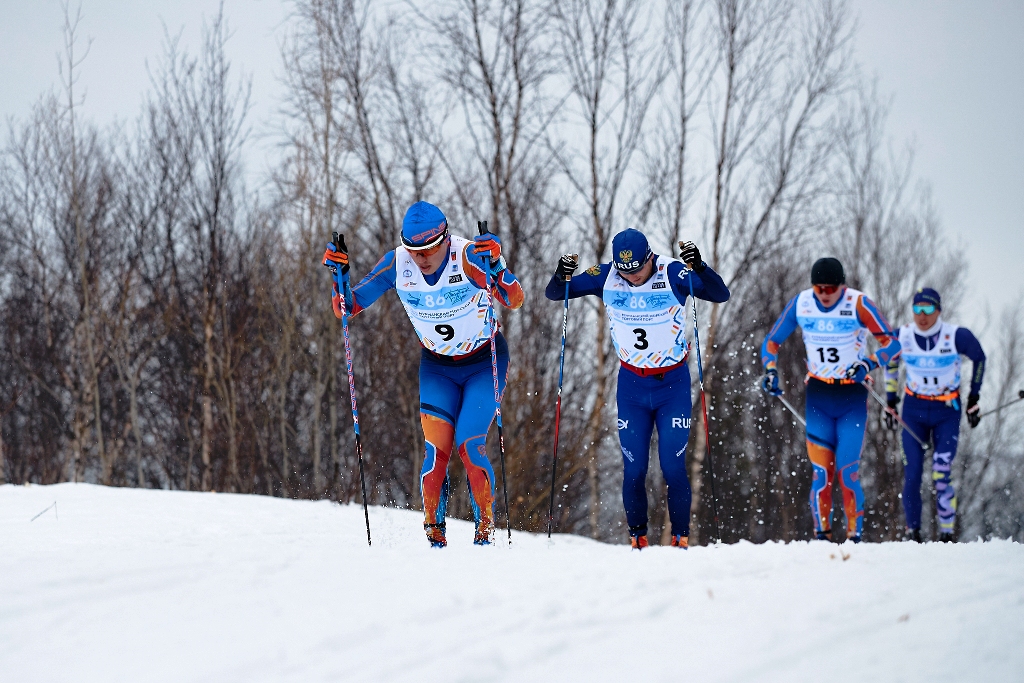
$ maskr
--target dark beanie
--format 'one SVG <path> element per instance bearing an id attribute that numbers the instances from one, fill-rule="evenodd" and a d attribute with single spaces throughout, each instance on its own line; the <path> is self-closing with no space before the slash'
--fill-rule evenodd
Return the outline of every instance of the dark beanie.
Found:
<path id="1" fill-rule="evenodd" d="M 812 285 L 840 285 L 845 284 L 845 275 L 843 267 L 841 263 L 838 259 L 831 257 L 827 257 L 817 260 L 814 264 L 811 271 L 811 281 Z"/>
<path id="2" fill-rule="evenodd" d="M 941 298 L 938 292 L 934 288 L 924 287 L 926 288 L 921 288 L 916 291 L 913 298 L 913 304 L 926 303 L 934 304 L 937 308 L 941 310 Z"/>

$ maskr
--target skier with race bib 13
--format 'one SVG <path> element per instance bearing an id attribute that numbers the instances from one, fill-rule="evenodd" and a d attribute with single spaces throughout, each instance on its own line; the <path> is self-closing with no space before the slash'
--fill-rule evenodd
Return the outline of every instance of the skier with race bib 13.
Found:
<path id="1" fill-rule="evenodd" d="M 648 501 L 646 487 L 650 444 L 654 426 L 658 426 L 659 462 L 668 487 L 667 502 L 671 526 L 671 546 L 688 548 L 691 493 L 686 467 L 686 452 L 691 416 L 691 384 L 687 361 L 689 346 L 685 336 L 686 322 L 685 305 L 691 286 L 696 297 L 718 303 L 727 301 L 730 292 L 720 276 L 703 262 L 699 251 L 690 241 L 681 245 L 681 260 L 653 254 L 643 233 L 629 228 L 613 237 L 613 261 L 593 266 L 577 277 L 572 275 L 578 265 L 574 255 L 563 255 L 545 293 L 548 299 L 562 301 L 568 277 L 570 299 L 590 295 L 603 299 L 613 343 L 620 361 L 617 392 L 618 430 L 624 467 L 623 499 L 632 548 L 641 549 L 648 546 Z"/>
<path id="2" fill-rule="evenodd" d="M 511 309 L 521 308 L 524 298 L 520 283 L 506 266 L 499 238 L 490 232 L 470 240 L 450 234 L 447 219 L 437 207 L 421 200 L 410 207 L 403 219 L 401 245 L 386 254 L 352 290 L 354 301 L 344 302 L 354 317 L 391 289 L 395 289 L 421 343 L 420 382 L 420 416 L 425 442 L 425 455 L 420 480 L 424 512 L 424 529 L 432 547 L 446 547 L 445 514 L 449 493 L 448 463 L 455 447 L 466 469 L 476 527 L 473 543 L 484 546 L 493 542 L 495 478 L 486 450 L 486 435 L 496 412 L 490 348 L 491 326 L 498 324 L 491 304 L 494 300 Z M 504 392 L 509 360 L 508 346 L 500 331 L 494 330 L 500 392 Z M 324 265 L 347 268 L 348 254 L 330 243 L 324 255 Z M 332 301 L 336 316 L 341 317 L 342 295 L 334 284 Z"/>
<path id="3" fill-rule="evenodd" d="M 867 389 L 863 384 L 872 370 L 897 358 L 901 346 L 889 324 L 873 302 L 863 293 L 846 286 L 843 266 L 836 258 L 822 258 L 814 263 L 811 273 L 811 288 L 801 292 L 790 300 L 764 340 L 761 353 L 765 374 L 762 380 L 762 390 L 771 395 L 782 395 L 776 364 L 779 346 L 799 326 L 806 349 L 806 414 L 807 448 L 813 471 L 810 502 L 817 540 L 831 540 L 832 491 L 833 479 L 838 470 L 849 541 L 860 542 L 863 530 L 863 492 L 859 478 L 859 466 L 867 418 Z M 873 354 L 869 353 L 867 342 L 869 332 L 881 347 Z"/>
<path id="4" fill-rule="evenodd" d="M 941 297 L 933 288 L 921 288 L 913 296 L 913 323 L 899 328 L 901 355 L 886 367 L 887 410 L 885 417 L 888 428 L 894 430 L 900 427 L 894 414 L 900 401 L 898 366 L 901 359 L 905 368 L 905 399 L 901 420 L 923 441 L 933 440 L 932 480 L 935 488 L 940 541 L 952 542 L 955 527 L 956 499 L 951 480 L 951 466 L 956 453 L 961 421 L 960 383 L 961 353 L 973 361 L 966 411 L 968 422 L 973 430 L 980 422 L 979 400 L 986 358 L 980 343 L 969 329 L 941 320 Z M 922 504 L 920 491 L 925 449 L 909 434 L 904 433 L 901 438 L 904 457 L 904 486 L 902 496 L 908 539 L 921 542 L 921 512 Z"/>

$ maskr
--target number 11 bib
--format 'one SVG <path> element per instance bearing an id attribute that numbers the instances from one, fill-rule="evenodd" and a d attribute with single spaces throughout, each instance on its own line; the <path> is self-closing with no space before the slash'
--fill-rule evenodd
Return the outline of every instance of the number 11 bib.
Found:
<path id="1" fill-rule="evenodd" d="M 612 267 L 604 286 L 603 299 L 610 326 L 612 340 L 620 360 L 639 368 L 657 368 L 675 365 L 685 360 L 688 348 L 685 336 L 685 309 L 675 296 L 668 281 L 667 266 L 673 259 L 655 256 L 655 269 L 650 279 L 640 286 L 632 286 Z"/>

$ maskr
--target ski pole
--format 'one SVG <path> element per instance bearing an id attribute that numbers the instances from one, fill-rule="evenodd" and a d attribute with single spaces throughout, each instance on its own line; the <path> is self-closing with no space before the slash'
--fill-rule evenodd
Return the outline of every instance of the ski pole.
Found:
<path id="1" fill-rule="evenodd" d="M 871 396 L 882 406 L 885 412 L 893 415 L 904 430 L 908 433 L 921 445 L 923 449 L 927 450 L 931 447 L 923 440 L 904 422 L 899 413 L 889 407 L 887 403 L 881 396 L 877 394 L 867 380 L 860 382 L 868 391 Z"/>
<path id="2" fill-rule="evenodd" d="M 689 275 L 688 279 L 689 286 L 694 327 L 694 331 L 699 377 L 699 384 L 706 443 L 706 451 L 711 472 L 711 479 L 713 510 L 713 516 L 716 528 L 717 542 L 721 542 L 721 531 L 717 503 L 717 496 L 715 482 L 715 474 L 708 421 L 708 416 L 703 379 L 702 361 L 699 338 L 699 329 L 696 308 L 696 301 L 693 288 L 692 279 L 695 272 L 689 268 Z"/>
<path id="3" fill-rule="evenodd" d="M 341 310 L 346 365 L 353 418 L 353 424 L 364 514 L 368 545 L 372 546 L 364 470 L 364 466 L 354 377 L 348 322 L 347 301 L 353 301 L 351 293 L 349 274 L 346 268 L 344 273 L 340 267 L 335 270 L 337 284 L 342 295 Z M 338 232 L 332 232 L 334 243 L 343 251 L 347 251 L 342 234 L 339 238 Z"/>
<path id="4" fill-rule="evenodd" d="M 781 401 L 783 405 L 787 408 L 806 430 L 807 426 L 805 418 L 799 414 L 795 408 L 781 395 L 777 395 L 774 397 Z"/>
<path id="5" fill-rule="evenodd" d="M 1018 398 L 1010 401 L 999 406 L 978 416 L 978 419 L 987 415 L 993 414 L 998 412 L 1009 406 L 1024 400 L 1024 390 L 1020 390 L 1018 393 Z"/>
<path id="6" fill-rule="evenodd" d="M 497 320 L 493 304 L 493 298 L 491 294 L 491 276 L 489 266 L 485 270 L 489 310 L 491 322 L 490 339 L 492 371 L 496 409 L 496 418 L 499 440 L 501 477 L 506 515 L 506 526 L 509 546 L 511 546 L 510 514 L 508 500 L 505 461 L 505 454 L 501 413 L 501 396 L 499 385 L 495 339 L 497 324 Z M 478 231 L 481 236 L 487 233 L 487 221 L 478 222 Z"/>
<path id="7" fill-rule="evenodd" d="M 567 322 L 569 306 L 569 282 L 573 274 L 569 273 L 566 277 L 565 288 L 559 371 L 554 437 L 551 485 L 551 491 L 549 501 L 549 516 L 547 534 L 550 540 L 552 531 L 557 459 L 559 437 L 560 415 L 564 363 L 567 332 Z M 578 254 L 573 256 L 578 259 Z"/>

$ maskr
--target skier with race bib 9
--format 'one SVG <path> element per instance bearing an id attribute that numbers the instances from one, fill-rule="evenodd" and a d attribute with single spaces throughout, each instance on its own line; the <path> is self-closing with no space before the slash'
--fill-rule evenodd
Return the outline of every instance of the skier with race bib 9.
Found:
<path id="1" fill-rule="evenodd" d="M 437 206 L 421 201 L 412 205 L 403 217 L 401 245 L 386 254 L 352 290 L 353 301 L 344 302 L 335 282 L 332 299 L 335 314 L 340 318 L 343 302 L 350 316 L 358 315 L 390 289 L 395 289 L 421 343 L 420 381 L 420 416 L 425 442 L 425 455 L 420 478 L 426 536 L 433 547 L 446 547 L 445 514 L 449 493 L 448 463 L 454 446 L 467 471 L 476 528 L 474 543 L 482 546 L 493 542 L 495 478 L 486 450 L 486 435 L 496 412 L 490 346 L 492 331 L 496 349 L 499 392 L 504 392 L 509 360 L 508 346 L 500 331 L 491 329 L 497 322 L 491 303 L 496 300 L 509 309 L 518 309 L 525 300 L 521 286 L 501 255 L 501 241 L 495 234 L 487 233 L 470 240 L 450 234 L 447 219 Z M 349 254 L 330 243 L 324 255 L 324 265 L 347 267 Z"/>
<path id="2" fill-rule="evenodd" d="M 648 501 L 646 489 L 650 442 L 654 426 L 658 428 L 659 460 L 668 488 L 668 506 L 673 546 L 688 548 L 691 493 L 686 467 L 686 452 L 691 416 L 691 386 L 687 359 L 689 346 L 685 336 L 686 323 L 685 304 L 692 287 L 695 297 L 718 303 L 727 301 L 731 294 L 720 276 L 703 262 L 696 246 L 689 242 L 681 245 L 681 260 L 652 253 L 644 234 L 629 228 L 613 237 L 613 262 L 593 266 L 580 275 L 572 277 L 578 263 L 571 254 L 563 255 L 545 293 L 548 299 L 562 301 L 568 279 L 569 299 L 590 295 L 601 297 L 607 314 L 612 340 L 620 361 L 617 392 L 618 430 L 624 466 L 623 499 L 632 547 L 638 549 L 647 547 Z"/>
<path id="3" fill-rule="evenodd" d="M 941 297 L 933 288 L 921 288 L 913 296 L 913 323 L 899 328 L 901 355 L 886 367 L 886 385 L 889 410 L 885 415 L 887 426 L 893 430 L 899 428 L 894 412 L 900 400 L 898 393 L 899 384 L 898 365 L 901 359 L 905 367 L 905 401 L 901 417 L 906 426 L 925 442 L 931 437 L 935 446 L 932 464 L 932 479 L 935 487 L 940 536 L 939 541 L 952 542 L 955 527 L 956 499 L 951 480 L 951 465 L 956 452 L 961 420 L 960 383 L 961 353 L 974 361 L 965 413 L 972 429 L 980 423 L 979 400 L 986 358 L 980 343 L 970 330 L 941 320 Z M 904 485 L 902 498 L 908 539 L 920 542 L 921 506 L 920 488 L 925 450 L 912 435 L 904 433 L 902 439 L 904 458 Z"/>
<path id="4" fill-rule="evenodd" d="M 859 466 L 867 418 L 867 389 L 863 384 L 872 370 L 897 358 L 901 346 L 889 324 L 873 302 L 863 293 L 846 286 L 843 266 L 836 258 L 822 258 L 814 263 L 811 273 L 812 288 L 802 291 L 790 300 L 764 340 L 761 353 L 765 374 L 762 380 L 763 391 L 774 396 L 782 396 L 776 364 L 779 347 L 799 325 L 806 348 L 806 415 L 807 447 L 814 474 L 809 500 L 818 540 L 832 540 L 831 518 L 833 478 L 838 470 L 847 527 L 847 539 L 860 543 L 863 529 L 863 493 L 859 478 Z M 867 342 L 869 332 L 881 347 L 873 354 L 869 353 Z"/>

